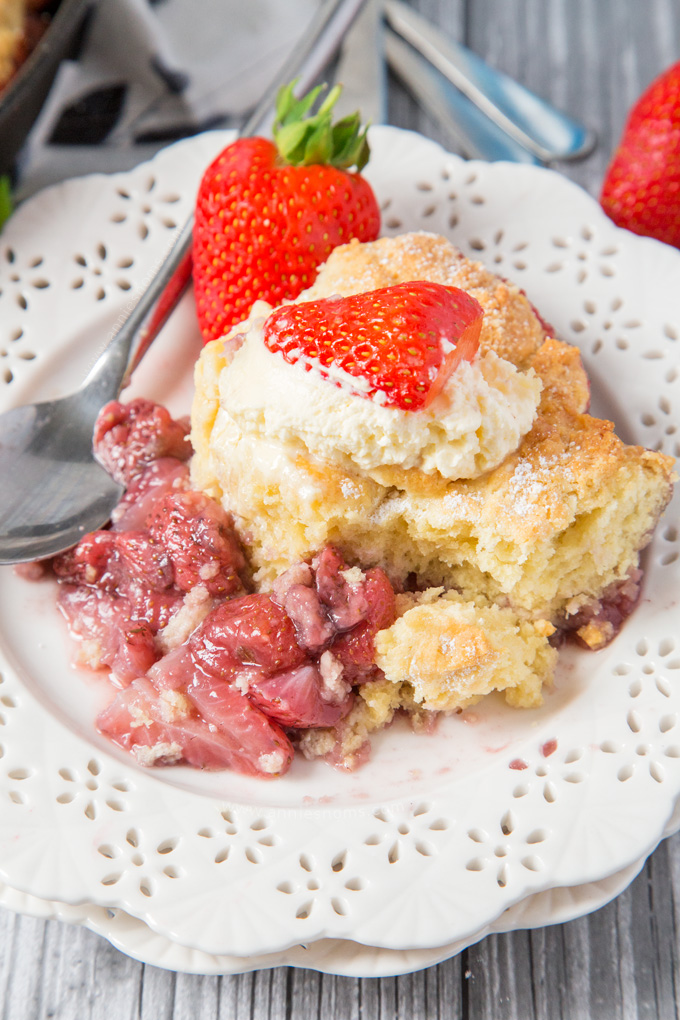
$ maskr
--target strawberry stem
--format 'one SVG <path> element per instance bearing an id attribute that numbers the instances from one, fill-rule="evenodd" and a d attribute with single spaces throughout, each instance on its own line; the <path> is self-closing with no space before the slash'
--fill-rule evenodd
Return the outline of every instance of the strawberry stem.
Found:
<path id="1" fill-rule="evenodd" d="M 318 86 L 299 99 L 295 98 L 293 92 L 298 79 L 279 89 L 276 104 L 276 119 L 273 130 L 274 138 L 282 160 L 289 165 L 302 166 L 325 164 L 341 169 L 348 169 L 354 165 L 359 173 L 368 161 L 370 153 L 367 137 L 368 125 L 362 128 L 360 116 L 357 112 L 332 124 L 332 111 L 342 91 L 342 86 L 337 85 L 332 88 L 313 113 L 313 108 L 328 86 Z"/>

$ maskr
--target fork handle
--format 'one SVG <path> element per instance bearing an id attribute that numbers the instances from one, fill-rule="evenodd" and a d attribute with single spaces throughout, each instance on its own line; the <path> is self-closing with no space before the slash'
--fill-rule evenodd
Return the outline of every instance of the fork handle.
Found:
<path id="1" fill-rule="evenodd" d="M 96 362 L 82 386 L 91 392 L 91 399 L 101 406 L 118 395 L 169 317 L 185 290 L 191 276 L 192 258 L 193 215 L 190 215 L 150 283 Z M 297 76 L 299 91 L 305 92 L 328 64 L 366 0 L 327 0 L 310 23 L 302 39 L 261 98 L 252 114 L 238 134 L 242 137 L 251 136 L 268 127 L 275 113 L 275 98 L 280 87 Z"/>

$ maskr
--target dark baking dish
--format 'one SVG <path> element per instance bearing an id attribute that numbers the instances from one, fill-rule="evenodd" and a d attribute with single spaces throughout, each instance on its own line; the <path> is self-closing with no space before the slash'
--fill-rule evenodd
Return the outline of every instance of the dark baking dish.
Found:
<path id="1" fill-rule="evenodd" d="M 39 113 L 52 84 L 61 60 L 66 56 L 87 11 L 97 0 L 62 0 L 54 5 L 50 24 L 37 44 L 5 89 L 0 92 L 0 173 L 11 173 L 17 155 L 24 143 Z"/>

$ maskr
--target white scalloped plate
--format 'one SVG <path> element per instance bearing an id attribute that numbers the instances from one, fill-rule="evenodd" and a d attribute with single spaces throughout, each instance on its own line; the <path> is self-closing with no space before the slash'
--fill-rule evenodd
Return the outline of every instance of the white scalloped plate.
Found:
<path id="1" fill-rule="evenodd" d="M 397 950 L 367 946 L 345 939 L 322 939 L 307 945 L 294 946 L 281 952 L 245 958 L 226 955 L 213 955 L 184 946 L 152 931 L 143 921 L 124 912 L 87 904 L 74 906 L 43 899 L 0 885 L 0 905 L 21 913 L 47 920 L 54 920 L 85 927 L 108 940 L 116 948 L 138 961 L 174 971 L 212 975 L 241 973 L 281 966 L 311 969 L 331 974 L 359 977 L 397 976 L 434 965 L 452 957 L 489 934 L 564 922 L 599 908 L 617 895 L 630 884 L 645 863 L 643 858 L 612 876 L 595 883 L 534 894 L 508 910 L 493 924 L 463 940 L 433 949 Z"/>
<path id="2" fill-rule="evenodd" d="M 390 950 L 361 945 L 350 940 L 324 939 L 274 954 L 244 958 L 222 955 L 212 955 L 181 945 L 151 931 L 144 922 L 125 913 L 88 904 L 77 906 L 39 899 L 0 884 L 0 904 L 10 909 L 46 920 L 54 920 L 85 927 L 108 940 L 119 950 L 139 961 L 171 970 L 209 975 L 234 974 L 280 966 L 290 966 L 312 969 L 326 973 L 359 977 L 395 976 L 434 965 L 455 955 L 487 935 L 566 922 L 602 907 L 626 888 L 644 866 L 644 858 L 605 879 L 575 887 L 551 889 L 532 895 L 505 911 L 503 915 L 485 929 L 462 941 L 433 949 L 415 950 Z M 664 836 L 672 835 L 680 822 L 678 807 L 667 824 Z"/>
<path id="3" fill-rule="evenodd" d="M 480 935 L 510 907 L 541 891 L 594 883 L 632 865 L 657 845 L 680 792 L 680 650 L 676 650 L 678 578 L 678 503 L 675 499 L 645 556 L 646 575 L 642 602 L 616 641 L 602 653 L 564 652 L 555 687 L 541 711 L 515 712 L 490 699 L 473 713 L 445 721 L 437 735 L 423 738 L 394 725 L 377 739 L 372 762 L 351 777 L 302 760 L 282 780 L 266 783 L 227 773 L 206 775 L 186 769 L 142 771 L 95 734 L 92 719 L 105 694 L 100 682 L 68 668 L 68 645 L 49 584 L 33 586 L 4 571 L 0 577 L 0 745 L 0 876 L 8 885 L 41 899 L 122 909 L 168 940 L 209 955 L 261 956 L 322 939 L 344 939 L 387 950 L 444 948 Z M 442 233 L 521 285 L 564 338 L 580 344 L 593 382 L 594 410 L 614 418 L 624 438 L 675 453 L 678 399 L 677 343 L 680 325 L 675 293 L 680 276 L 680 253 L 616 229 L 588 196 L 553 172 L 522 166 L 462 162 L 419 136 L 385 127 L 374 131 L 370 176 L 385 210 L 386 231 L 423 228 Z M 190 208 L 200 172 L 227 137 L 213 134 L 182 142 L 131 173 L 71 181 L 42 193 L 18 211 L 0 239 L 0 407 L 72 388 L 169 242 L 172 227 Z M 186 411 L 191 367 L 200 345 L 188 296 L 140 369 L 134 388 Z"/>

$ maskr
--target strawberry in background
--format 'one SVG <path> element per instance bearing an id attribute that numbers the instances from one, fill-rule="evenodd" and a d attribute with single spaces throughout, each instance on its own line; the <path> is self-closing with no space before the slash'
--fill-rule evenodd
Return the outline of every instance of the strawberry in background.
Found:
<path id="1" fill-rule="evenodd" d="M 376 239 L 380 229 L 379 207 L 369 183 L 360 175 L 369 158 L 369 146 L 357 113 L 332 124 L 332 109 L 341 92 L 337 85 L 313 114 L 312 109 L 321 95 L 321 86 L 298 100 L 293 96 L 294 82 L 279 91 L 273 141 L 261 137 L 239 138 L 222 152 L 205 172 L 197 198 L 193 254 L 194 286 L 199 323 L 205 342 L 221 337 L 233 325 L 247 317 L 254 300 L 263 299 L 275 305 L 298 294 L 313 283 L 318 269 L 335 247 L 355 238 L 363 242 Z"/>
<path id="2" fill-rule="evenodd" d="M 650 236 L 680 248 L 680 61 L 672 66 L 653 82 L 632 108 L 622 138 L 605 176 L 600 200 L 603 208 L 615 223 L 638 234 Z"/>

